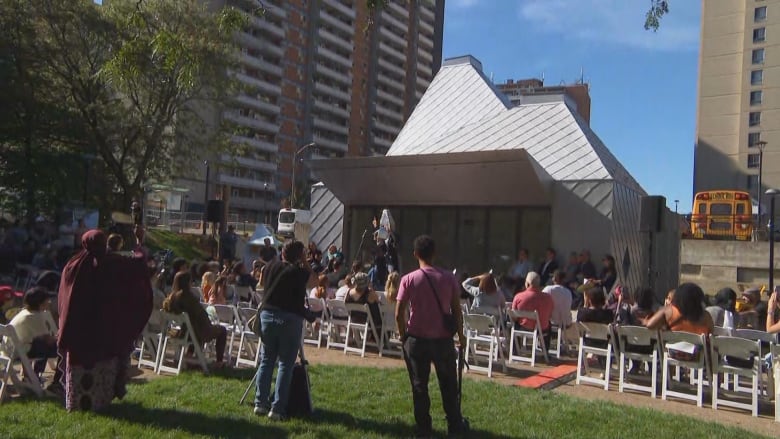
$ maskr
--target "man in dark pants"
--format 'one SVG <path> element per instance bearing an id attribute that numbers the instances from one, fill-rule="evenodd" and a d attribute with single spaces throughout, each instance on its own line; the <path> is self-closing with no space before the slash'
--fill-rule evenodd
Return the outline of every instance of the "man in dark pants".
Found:
<path id="1" fill-rule="evenodd" d="M 404 343 L 404 356 L 412 386 L 415 419 L 418 437 L 430 437 L 433 433 L 428 385 L 432 361 L 435 366 L 444 408 L 447 418 L 449 437 L 456 437 L 466 431 L 460 407 L 456 366 L 456 353 L 452 333 L 446 328 L 444 314 L 454 316 L 460 345 L 465 346 L 458 284 L 453 274 L 432 265 L 436 245 L 431 237 L 423 235 L 414 240 L 414 255 L 418 261 L 420 269 L 404 276 L 400 283 L 395 316 L 401 339 Z M 409 310 L 408 322 L 405 318 Z"/>

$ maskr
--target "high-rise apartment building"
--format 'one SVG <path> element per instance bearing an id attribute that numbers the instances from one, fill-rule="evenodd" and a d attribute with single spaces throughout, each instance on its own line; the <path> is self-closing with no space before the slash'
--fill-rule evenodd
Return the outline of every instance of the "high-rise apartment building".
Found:
<path id="1" fill-rule="evenodd" d="M 780 0 L 703 0 L 698 93 L 697 135 L 695 151 L 694 192 L 717 189 L 748 190 L 755 199 L 767 188 L 780 188 L 780 30 Z M 765 150 L 763 157 L 763 189 L 759 187 L 760 148 Z"/>
<path id="2" fill-rule="evenodd" d="M 209 192 L 229 187 L 231 212 L 248 221 L 268 221 L 279 208 L 280 200 L 291 194 L 294 155 L 304 144 L 316 143 L 297 157 L 334 157 L 385 154 L 441 64 L 444 0 L 416 1 L 392 0 L 381 10 L 368 10 L 365 0 L 220 0 L 221 4 L 231 5 L 248 12 L 261 8 L 266 11 L 262 16 L 250 15 L 250 27 L 236 38 L 241 52 L 237 78 L 249 88 L 235 99 L 234 105 L 223 116 L 236 124 L 240 130 L 231 140 L 246 145 L 248 153 L 240 157 L 221 155 Z M 296 179 L 303 183 L 305 166 L 298 165 Z M 202 199 L 202 192 L 190 194 L 191 202 Z"/>

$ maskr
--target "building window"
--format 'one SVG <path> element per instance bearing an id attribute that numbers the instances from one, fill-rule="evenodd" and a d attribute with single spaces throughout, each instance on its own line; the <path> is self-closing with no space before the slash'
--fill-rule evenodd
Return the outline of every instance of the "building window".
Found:
<path id="1" fill-rule="evenodd" d="M 753 30 L 753 42 L 756 43 L 760 43 L 765 41 L 765 29 L 766 28 L 762 27 L 761 28 L 757 28 Z"/>
<path id="2" fill-rule="evenodd" d="M 761 22 L 766 20 L 767 16 L 767 8 L 766 6 L 762 6 L 760 7 L 756 7 L 754 11 L 754 21 L 757 22 Z"/>
<path id="3" fill-rule="evenodd" d="M 761 133 L 759 132 L 753 132 L 748 134 L 748 147 L 752 147 L 756 146 L 761 139 Z"/>
<path id="4" fill-rule="evenodd" d="M 749 115 L 749 126 L 755 126 L 760 125 L 761 117 L 761 113 L 759 112 L 750 112 Z"/>
<path id="5" fill-rule="evenodd" d="M 764 49 L 762 48 L 760 49 L 754 49 L 752 52 L 752 63 L 755 64 L 760 64 L 764 63 Z"/>
<path id="6" fill-rule="evenodd" d="M 758 187 L 758 175 L 748 175 L 747 178 L 747 189 L 750 190 L 754 189 Z"/>
<path id="7" fill-rule="evenodd" d="M 748 156 L 747 163 L 747 167 L 750 168 L 758 168 L 760 163 L 760 155 L 758 154 L 749 154 Z"/>
<path id="8" fill-rule="evenodd" d="M 751 85 L 761 85 L 763 82 L 763 70 L 755 70 L 751 72 Z"/>
<path id="9" fill-rule="evenodd" d="M 750 105 L 760 105 L 762 102 L 762 91 L 758 90 L 754 91 L 750 91 Z"/>

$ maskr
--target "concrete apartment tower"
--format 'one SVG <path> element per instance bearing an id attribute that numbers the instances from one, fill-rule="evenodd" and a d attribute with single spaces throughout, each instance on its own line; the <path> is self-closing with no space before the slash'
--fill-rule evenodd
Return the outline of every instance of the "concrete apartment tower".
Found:
<path id="1" fill-rule="evenodd" d="M 699 70 L 697 130 L 694 171 L 694 192 L 717 189 L 747 190 L 755 199 L 768 188 L 780 188 L 780 67 L 780 0 L 703 0 L 700 60 Z M 764 148 L 763 161 L 763 188 L 759 187 L 760 148 Z"/>
<path id="2" fill-rule="evenodd" d="M 209 195 L 228 189 L 231 214 L 238 214 L 238 221 L 271 222 L 281 203 L 291 192 L 293 155 L 304 145 L 314 141 L 317 145 L 308 149 L 297 158 L 384 155 L 441 65 L 444 0 L 407 1 L 391 0 L 385 9 L 370 11 L 365 0 L 214 0 L 249 12 L 261 7 L 266 13 L 250 17 L 250 29 L 237 35 L 241 65 L 236 76 L 251 89 L 237 97 L 234 104 L 223 116 L 241 127 L 232 140 L 248 146 L 248 153 L 241 157 L 222 155 L 212 167 Z M 203 199 L 203 179 L 199 175 L 188 198 L 194 207 Z M 295 178 L 301 183 L 306 179 L 304 166 L 298 165 Z"/>

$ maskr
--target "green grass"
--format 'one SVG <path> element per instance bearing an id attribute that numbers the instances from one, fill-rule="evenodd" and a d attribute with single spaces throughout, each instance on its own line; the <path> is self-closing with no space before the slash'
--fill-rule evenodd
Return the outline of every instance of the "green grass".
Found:
<path id="1" fill-rule="evenodd" d="M 170 231 L 151 228 L 147 230 L 146 244 L 150 251 L 155 252 L 160 250 L 169 249 L 173 250 L 175 257 L 181 257 L 191 261 L 196 259 L 202 260 L 209 256 L 210 252 L 207 244 L 202 243 L 202 235 L 179 234 Z"/>
<path id="2" fill-rule="evenodd" d="M 249 405 L 238 406 L 238 401 L 254 371 L 245 369 L 228 371 L 207 378 L 195 372 L 130 386 L 126 400 L 113 404 L 105 414 L 80 413 L 67 414 L 56 402 L 27 399 L 8 401 L 0 409 L 0 437 L 157 438 L 206 437 L 257 438 L 325 438 L 409 437 L 414 432 L 409 380 L 404 370 L 335 366 L 315 366 L 310 369 L 316 413 L 311 418 L 277 422 L 254 416 Z M 659 438 L 674 437 L 697 438 L 755 438 L 760 436 L 742 430 L 651 410 L 576 399 L 559 394 L 515 388 L 482 381 L 464 380 L 464 413 L 470 420 L 474 438 Z M 435 378 L 431 384 L 432 412 L 435 429 L 441 433 L 447 431 Z"/>

